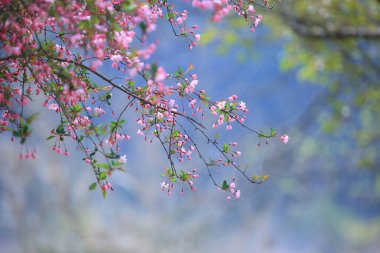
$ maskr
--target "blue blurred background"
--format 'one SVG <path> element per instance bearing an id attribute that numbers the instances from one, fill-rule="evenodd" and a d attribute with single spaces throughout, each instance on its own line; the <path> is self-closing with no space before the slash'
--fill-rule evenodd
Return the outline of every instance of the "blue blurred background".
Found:
<path id="1" fill-rule="evenodd" d="M 147 144 L 135 134 L 134 119 L 130 120 L 132 140 L 122 148 L 128 155 L 126 173 L 115 173 L 111 180 L 115 189 L 104 201 L 99 192 L 88 191 L 88 186 L 94 181 L 92 172 L 72 146 L 70 159 L 54 154 L 45 136 L 54 126 L 55 115 L 42 109 L 34 128 L 33 146 L 37 146 L 39 159 L 27 162 L 18 160 L 19 145 L 2 140 L 0 147 L 1 174 L 0 181 L 0 252 L 248 252 L 377 252 L 380 247 L 380 182 L 378 153 L 380 101 L 378 61 L 379 47 L 378 38 L 365 38 L 361 36 L 330 35 L 302 34 L 298 25 L 303 24 L 330 32 L 343 30 L 344 26 L 359 25 L 377 28 L 380 10 L 377 1 L 368 1 L 368 7 L 360 1 L 331 1 L 312 3 L 305 1 L 288 1 L 270 13 L 264 13 L 264 23 L 251 34 L 241 18 L 230 18 L 220 24 L 207 23 L 209 16 L 186 5 L 178 6 L 192 9 L 189 22 L 201 25 L 202 45 L 190 51 L 186 48 L 186 42 L 174 36 L 168 24 L 164 21 L 155 35 L 160 44 L 152 61 L 162 64 L 168 72 L 193 64 L 200 80 L 198 87 L 206 90 L 214 98 L 226 97 L 235 94 L 246 103 L 250 111 L 246 124 L 253 128 L 266 130 L 273 126 L 279 133 L 289 133 L 290 141 L 285 145 L 276 140 L 259 147 L 257 137 L 236 126 L 232 132 L 222 131 L 221 138 L 238 140 L 242 154 L 241 162 L 251 164 L 250 173 L 270 174 L 270 179 L 264 185 L 253 185 L 236 175 L 243 196 L 238 201 L 226 201 L 226 196 L 214 187 L 205 172 L 200 172 L 202 178 L 196 182 L 198 191 L 170 197 L 160 191 L 161 173 L 167 162 L 159 143 Z M 36 102 L 34 110 L 39 111 L 43 101 Z M 326 29 L 331 23 L 337 26 L 336 30 Z M 122 96 L 116 96 L 115 100 L 125 103 Z"/>

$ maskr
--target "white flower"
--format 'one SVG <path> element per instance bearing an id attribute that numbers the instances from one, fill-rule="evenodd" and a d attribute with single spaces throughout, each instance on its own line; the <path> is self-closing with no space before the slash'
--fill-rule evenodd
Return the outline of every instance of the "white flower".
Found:
<path id="1" fill-rule="evenodd" d="M 164 118 L 164 114 L 160 112 L 157 113 L 157 118 L 160 119 Z"/>
<path id="2" fill-rule="evenodd" d="M 246 105 L 242 100 L 239 104 L 241 110 L 245 110 L 246 109 Z"/>
<path id="3" fill-rule="evenodd" d="M 110 59 L 115 62 L 119 62 L 123 59 L 121 55 L 117 54 L 116 55 L 112 55 Z"/>
<path id="4" fill-rule="evenodd" d="M 217 106 L 220 110 L 225 109 L 225 103 L 227 102 L 223 101 L 221 101 L 217 103 Z"/>
<path id="5" fill-rule="evenodd" d="M 163 183 L 160 183 L 161 188 L 164 192 L 164 190 L 168 190 L 169 186 L 169 184 L 165 182 L 161 182 Z"/>
<path id="6" fill-rule="evenodd" d="M 54 110 L 55 111 L 59 110 L 59 108 L 58 104 L 52 103 L 54 104 L 50 104 L 48 108 L 50 110 Z"/>
<path id="7" fill-rule="evenodd" d="M 124 163 L 128 162 L 127 161 L 126 155 L 123 156 L 122 155 L 119 159 L 119 162 Z"/>

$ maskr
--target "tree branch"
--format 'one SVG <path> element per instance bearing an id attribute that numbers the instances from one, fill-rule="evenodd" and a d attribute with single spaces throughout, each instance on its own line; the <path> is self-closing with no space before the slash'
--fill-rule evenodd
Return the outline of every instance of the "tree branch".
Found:
<path id="1" fill-rule="evenodd" d="M 355 38 L 376 39 L 380 39 L 380 26 L 354 26 L 350 25 L 344 26 L 337 26 L 331 23 L 327 23 L 326 25 L 313 23 L 303 18 L 294 16 L 285 11 L 281 11 L 281 15 L 285 21 L 291 27 L 293 31 L 301 36 L 306 37 L 317 39 L 346 39 Z"/>

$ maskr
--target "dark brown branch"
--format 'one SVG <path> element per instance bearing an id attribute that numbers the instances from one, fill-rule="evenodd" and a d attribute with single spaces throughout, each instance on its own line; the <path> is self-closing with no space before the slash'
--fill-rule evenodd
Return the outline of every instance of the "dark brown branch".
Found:
<path id="1" fill-rule="evenodd" d="M 344 39 L 355 38 L 376 39 L 380 39 L 380 27 L 353 26 L 337 27 L 308 26 L 297 22 L 290 22 L 289 24 L 296 33 L 304 37 L 308 37 L 318 39 Z"/>
<path id="2" fill-rule="evenodd" d="M 167 108 L 157 105 L 156 105 L 149 101 L 145 99 L 138 96 L 132 92 L 119 85 L 115 83 L 110 79 L 106 77 L 98 72 L 93 70 L 89 67 L 79 62 L 69 60 L 65 59 L 55 58 L 50 58 L 51 60 L 55 60 L 61 62 L 63 62 L 72 63 L 89 71 L 103 80 L 110 84 L 115 88 L 127 94 L 145 104 L 149 104 L 149 105 L 161 110 L 166 111 L 167 111 L 172 114 L 176 115 L 181 116 L 191 121 L 202 128 L 205 129 L 205 127 L 199 122 L 190 117 L 183 114 L 179 112 L 171 110 Z"/>
<path id="3" fill-rule="evenodd" d="M 350 25 L 342 26 L 337 26 L 333 23 L 319 24 L 301 17 L 294 16 L 294 15 L 282 10 L 281 15 L 284 21 L 291 27 L 293 31 L 301 36 L 306 37 L 317 39 L 346 39 L 355 38 L 376 39 L 380 39 L 380 26 L 354 26 Z"/>
<path id="4" fill-rule="evenodd" d="M 0 62 L 7 61 L 8 60 L 15 59 L 23 57 L 22 55 L 12 55 L 8 56 L 5 57 L 1 58 L 0 57 Z"/>

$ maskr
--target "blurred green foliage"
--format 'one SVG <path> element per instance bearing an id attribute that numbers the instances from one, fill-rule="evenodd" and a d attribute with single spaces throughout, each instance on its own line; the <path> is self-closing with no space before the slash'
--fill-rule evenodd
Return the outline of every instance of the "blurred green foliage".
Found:
<path id="1" fill-rule="evenodd" d="M 285 203 L 278 204 L 280 209 L 294 210 L 294 217 L 287 217 L 293 221 L 289 224 L 301 224 L 303 232 L 308 227 L 316 227 L 310 237 L 328 229 L 331 234 L 324 237 L 328 246 L 328 240 L 340 240 L 346 247 L 337 249 L 327 248 L 325 252 L 359 252 L 365 249 L 375 249 L 378 245 L 376 240 L 380 235 L 380 160 L 379 156 L 380 144 L 380 0 L 323 0 L 319 1 L 297 0 L 287 0 L 278 5 L 274 9 L 263 14 L 264 18 L 260 28 L 253 34 L 248 32 L 244 20 L 232 17 L 227 24 L 228 28 L 211 24 L 203 38 L 203 43 L 215 43 L 218 53 L 236 52 L 237 60 L 251 60 L 259 55 L 265 58 L 265 53 L 260 53 L 259 40 L 282 47 L 280 70 L 295 72 L 299 81 L 321 86 L 321 93 L 315 98 L 310 97 L 310 103 L 298 120 L 290 134 L 292 148 L 283 152 L 283 158 L 267 161 L 265 168 L 287 168 L 287 170 L 272 172 L 273 176 L 279 178 L 275 187 L 287 197 Z M 323 220 L 312 221 L 312 217 L 318 219 L 323 216 Z M 325 228 L 318 232 L 318 225 Z M 276 194 L 268 199 L 275 198 Z"/>
<path id="2" fill-rule="evenodd" d="M 311 123 L 317 119 L 325 133 L 342 136 L 360 147 L 360 156 L 356 156 L 354 162 L 358 167 L 376 169 L 380 164 L 376 151 L 380 146 L 380 89 L 380 1 L 374 0 L 359 1 L 355 0 L 328 0 L 318 1 L 296 0 L 288 0 L 279 5 L 275 9 L 265 13 L 263 23 L 266 27 L 258 35 L 245 32 L 246 26 L 244 20 L 234 17 L 230 18 L 228 24 L 232 29 L 217 29 L 216 25 L 211 25 L 203 37 L 203 43 L 210 43 L 217 42 L 217 50 L 222 53 L 228 52 L 237 45 L 241 48 L 236 53 L 239 60 L 248 60 L 261 49 L 254 45 L 258 39 L 282 44 L 283 49 L 280 68 L 285 71 L 296 71 L 299 80 L 327 87 L 305 111 L 305 115 L 299 119 L 302 127 L 309 127 Z"/>

